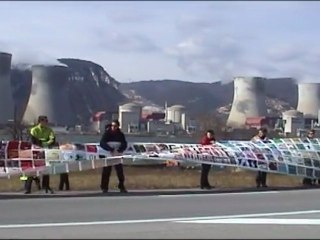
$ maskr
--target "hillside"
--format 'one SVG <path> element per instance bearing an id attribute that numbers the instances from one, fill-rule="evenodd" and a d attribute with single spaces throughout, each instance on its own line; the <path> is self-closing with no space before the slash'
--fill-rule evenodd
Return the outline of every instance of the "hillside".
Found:
<path id="1" fill-rule="evenodd" d="M 62 63 L 68 66 L 68 75 L 66 87 L 69 93 L 69 100 L 73 111 L 72 113 L 76 119 L 74 124 L 88 123 L 93 114 L 99 111 L 114 112 L 118 112 L 118 105 L 127 101 L 127 99 L 119 90 L 119 83 L 107 73 L 103 67 L 95 63 L 89 61 L 78 59 L 57 59 Z M 24 69 L 13 67 L 11 74 L 11 82 L 13 94 L 16 104 L 17 104 L 18 118 L 21 118 L 28 102 L 32 83 L 32 73 L 30 69 Z"/>
<path id="2" fill-rule="evenodd" d="M 151 80 L 149 81 L 143 81 L 128 83 L 122 83 L 120 86 L 120 90 L 128 97 L 133 100 L 146 100 L 155 104 L 163 106 L 167 100 L 168 106 L 176 104 L 181 104 L 186 106 L 192 115 L 210 111 L 215 111 L 220 109 L 220 113 L 225 112 L 227 113 L 231 105 L 233 98 L 233 81 L 222 85 L 221 82 L 209 83 L 197 83 L 174 80 Z M 293 80 L 288 78 L 284 78 L 282 79 L 268 79 L 266 83 L 267 105 L 270 112 L 278 113 L 296 106 L 298 93 L 297 88 Z"/>

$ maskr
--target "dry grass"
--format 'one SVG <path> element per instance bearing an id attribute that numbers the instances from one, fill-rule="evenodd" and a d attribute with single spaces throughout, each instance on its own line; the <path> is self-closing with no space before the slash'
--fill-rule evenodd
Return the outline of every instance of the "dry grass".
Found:
<path id="1" fill-rule="evenodd" d="M 168 168 L 161 168 L 136 166 L 134 167 L 125 167 L 124 169 L 126 180 L 125 184 L 128 189 L 158 189 L 181 188 L 194 188 L 199 186 L 200 174 L 200 170 L 192 169 L 182 169 L 174 167 Z M 229 168 L 221 171 L 217 171 L 211 170 L 209 176 L 210 183 L 215 186 L 220 188 L 241 187 L 255 187 L 255 172 L 249 171 L 242 171 L 236 172 Z M 69 178 L 72 191 L 73 190 L 100 190 L 100 185 L 101 169 L 96 169 L 83 172 L 70 173 Z M 267 182 L 269 186 L 300 186 L 302 181 L 300 177 L 293 177 L 275 174 L 269 174 L 268 177 Z M 0 191 L 4 192 L 9 191 L 21 191 L 23 188 L 23 184 L 17 176 L 11 179 L 1 179 Z M 117 183 L 117 177 L 113 168 L 110 183 L 110 189 L 116 189 Z M 59 179 L 59 175 L 55 175 L 50 178 L 50 184 L 54 189 L 58 189 Z"/>

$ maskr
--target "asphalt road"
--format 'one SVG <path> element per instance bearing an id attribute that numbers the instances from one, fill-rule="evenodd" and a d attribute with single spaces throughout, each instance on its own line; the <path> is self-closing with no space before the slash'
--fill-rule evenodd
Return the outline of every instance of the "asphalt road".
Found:
<path id="1" fill-rule="evenodd" d="M 34 238 L 38 239 L 59 238 L 132 238 L 136 239 L 151 238 L 178 238 L 182 239 L 193 238 L 205 238 L 209 239 L 218 238 L 240 238 L 244 239 L 261 238 L 280 238 L 301 239 L 320 238 L 320 189 L 315 189 L 305 190 L 279 191 L 238 193 L 204 194 L 168 195 L 89 197 L 7 199 L 0 200 L 0 238 Z"/>

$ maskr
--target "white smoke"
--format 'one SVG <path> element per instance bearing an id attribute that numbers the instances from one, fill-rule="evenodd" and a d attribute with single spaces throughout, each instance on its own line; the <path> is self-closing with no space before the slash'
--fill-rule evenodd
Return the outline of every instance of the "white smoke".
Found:
<path id="1" fill-rule="evenodd" d="M 302 45 L 298 44 L 286 44 L 285 46 L 281 45 L 275 46 L 266 51 L 266 60 L 273 63 L 275 67 L 273 72 L 279 75 L 285 76 L 289 76 L 293 78 L 298 82 L 319 82 L 320 71 L 318 66 L 320 59 L 320 51 L 318 51 L 316 46 L 309 44 L 308 48 Z"/>
<path id="2" fill-rule="evenodd" d="M 16 45 L 0 42 L 0 51 L 6 52 L 12 54 L 12 68 L 15 68 L 23 70 L 32 69 L 30 68 L 34 65 L 56 66 L 63 66 L 67 67 L 68 66 L 60 62 L 55 58 L 47 54 L 42 51 L 38 51 L 35 49 L 30 49 L 28 46 Z"/>

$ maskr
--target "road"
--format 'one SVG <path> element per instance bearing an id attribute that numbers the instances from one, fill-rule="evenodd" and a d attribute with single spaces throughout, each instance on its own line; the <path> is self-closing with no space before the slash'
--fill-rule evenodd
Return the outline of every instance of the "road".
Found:
<path id="1" fill-rule="evenodd" d="M 320 189 L 315 189 L 305 190 L 279 191 L 201 194 L 162 195 L 140 196 L 114 196 L 51 198 L 0 199 L 0 238 L 32 238 L 36 239 L 61 238 L 114 238 L 140 239 L 147 238 L 178 238 L 182 239 L 195 238 L 199 239 L 228 238 L 248 239 L 259 238 L 276 238 L 305 239 L 320 238 Z"/>

